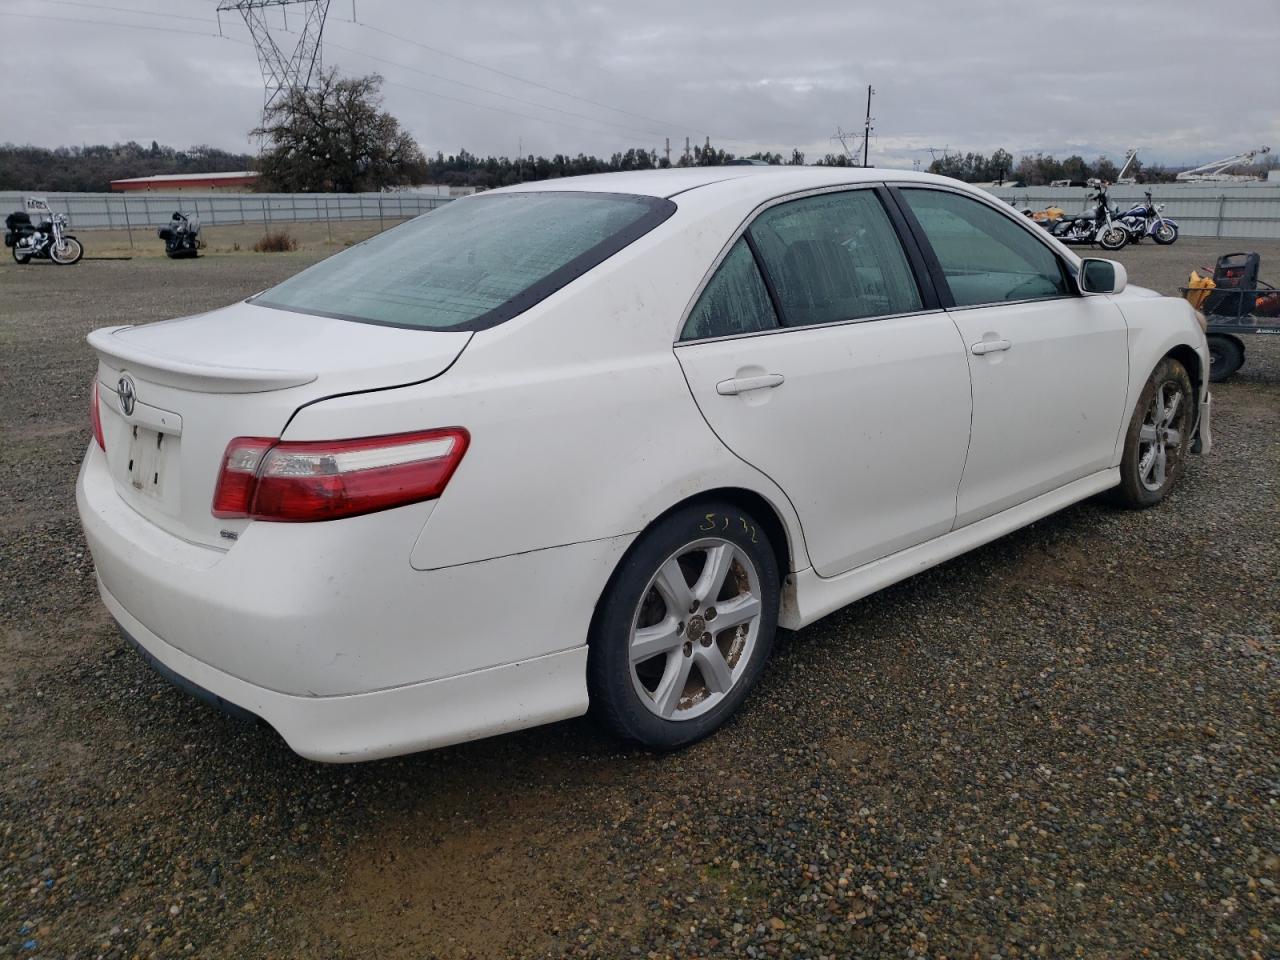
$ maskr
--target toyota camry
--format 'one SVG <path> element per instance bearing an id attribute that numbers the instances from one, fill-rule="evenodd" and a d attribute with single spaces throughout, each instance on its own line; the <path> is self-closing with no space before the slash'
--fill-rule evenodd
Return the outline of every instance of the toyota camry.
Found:
<path id="1" fill-rule="evenodd" d="M 711 733 L 739 709 L 765 668 L 778 627 L 798 629 L 861 597 L 1097 493 L 1136 509 L 1166 498 L 1192 454 L 1210 447 L 1206 338 L 1190 305 L 1128 284 L 1122 264 L 1079 257 L 990 195 L 945 178 L 887 170 L 743 166 L 611 174 L 527 184 L 457 200 L 329 258 L 249 299 L 203 315 L 91 333 L 98 364 L 92 387 L 92 435 L 76 490 L 103 601 L 126 638 L 166 677 L 230 710 L 264 719 L 302 756 L 334 762 L 410 752 L 592 712 L 620 736 L 654 749 L 674 749 Z"/>

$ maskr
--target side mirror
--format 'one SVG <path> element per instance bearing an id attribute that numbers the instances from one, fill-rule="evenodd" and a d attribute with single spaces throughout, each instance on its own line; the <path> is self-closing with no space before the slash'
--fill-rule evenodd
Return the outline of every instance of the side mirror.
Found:
<path id="1" fill-rule="evenodd" d="M 1127 284 L 1127 272 L 1123 264 L 1113 260 L 1097 258 L 1082 259 L 1079 275 L 1079 287 L 1082 293 L 1096 295 L 1117 294 L 1123 291 Z"/>

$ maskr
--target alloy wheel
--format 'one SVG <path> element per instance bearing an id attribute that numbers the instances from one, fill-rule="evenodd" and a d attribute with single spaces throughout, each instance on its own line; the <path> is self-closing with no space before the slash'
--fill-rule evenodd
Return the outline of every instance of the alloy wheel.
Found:
<path id="1" fill-rule="evenodd" d="M 1138 476 L 1141 483 L 1149 491 L 1156 492 L 1163 489 L 1172 461 L 1176 462 L 1182 455 L 1183 433 L 1177 427 L 1183 395 L 1175 383 L 1165 382 L 1158 385 L 1139 432 Z"/>
<path id="2" fill-rule="evenodd" d="M 676 721 L 691 719 L 715 707 L 743 677 L 757 641 L 763 607 L 759 572 L 745 550 L 720 538 L 705 538 L 687 544 L 668 557 L 650 579 L 632 619 L 628 650 L 632 684 L 644 707 L 662 719 Z"/>

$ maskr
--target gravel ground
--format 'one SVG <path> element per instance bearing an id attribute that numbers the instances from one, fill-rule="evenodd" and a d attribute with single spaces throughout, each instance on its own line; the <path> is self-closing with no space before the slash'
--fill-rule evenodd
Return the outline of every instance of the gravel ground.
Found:
<path id="1" fill-rule="evenodd" d="M 95 326 L 162 318 L 227 303 L 293 272 L 310 257 L 281 255 L 0 268 L 0 480 L 7 504 L 0 518 L 0 956 L 29 957 L 821 957 L 1280 957 L 1280 731 L 1277 675 L 1280 621 L 1280 344 L 1252 344 L 1245 369 L 1216 392 L 1216 450 L 1191 466 L 1169 503 L 1141 514 L 1086 502 L 782 638 L 771 667 L 740 719 L 712 739 L 671 757 L 621 749 L 583 719 L 399 760 L 332 768 L 296 759 L 268 729 L 230 721 L 165 685 L 117 637 L 99 606 L 73 508 L 73 476 L 87 439 L 86 388 L 93 365 L 82 336 Z M 1182 241 L 1171 250 L 1147 245 L 1122 253 L 1134 281 L 1169 291 L 1217 252 L 1244 243 Z M 1247 243 L 1278 268 L 1280 243 Z"/>

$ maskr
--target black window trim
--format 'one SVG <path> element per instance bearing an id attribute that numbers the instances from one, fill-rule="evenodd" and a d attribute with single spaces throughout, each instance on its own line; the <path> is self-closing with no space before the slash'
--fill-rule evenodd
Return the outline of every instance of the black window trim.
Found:
<path id="1" fill-rule="evenodd" d="M 527 190 L 493 195 L 498 196 L 517 194 L 575 196 L 632 201 L 649 208 L 641 217 L 615 235 L 587 250 L 521 292 L 470 320 L 449 327 L 429 327 L 416 324 L 372 319 L 340 313 L 310 309 L 304 310 L 282 304 L 275 304 L 261 299 L 270 289 L 245 301 L 260 307 L 373 325 L 430 332 L 474 332 L 491 328 L 507 321 L 527 311 L 653 230 L 672 216 L 677 209 L 676 203 L 668 198 L 637 194 L 576 190 Z M 461 202 L 474 202 L 470 197 Z M 481 195 L 474 200 L 486 199 Z"/>
<path id="2" fill-rule="evenodd" d="M 926 271 L 926 261 L 885 181 L 860 181 L 812 188 L 774 197 L 761 203 L 749 213 L 720 252 L 697 288 L 682 314 L 675 331 L 674 347 L 780 334 L 793 331 L 814 330 L 937 313 L 945 309 L 935 289 L 935 283 Z M 773 207 L 792 201 L 830 193 L 845 193 L 863 189 L 872 190 L 880 202 L 902 247 L 921 299 L 921 308 L 913 311 L 836 320 L 818 324 L 791 325 L 787 323 L 771 277 L 750 235 L 750 229 L 759 216 Z M 757 269 L 766 286 L 778 325 L 772 329 L 726 334 L 717 336 L 684 338 L 682 334 L 690 316 L 704 292 L 740 238 L 746 240 Z"/>
<path id="3" fill-rule="evenodd" d="M 890 181 L 885 184 L 888 191 L 912 235 L 914 243 L 920 250 L 933 284 L 938 290 L 939 300 L 947 311 L 1009 307 L 1024 304 L 1057 301 L 1082 297 L 1075 279 L 1077 271 L 1047 240 L 1041 227 L 1027 224 L 1025 217 L 1018 216 L 1006 210 L 996 201 L 945 184 L 911 181 Z M 1049 252 L 1057 264 L 1068 289 L 1066 294 L 1016 300 L 1000 300 L 977 304 L 957 305 L 944 271 L 928 238 L 906 199 L 902 194 L 902 189 L 915 189 L 949 193 L 968 198 L 986 206 L 1015 224 Z"/>

